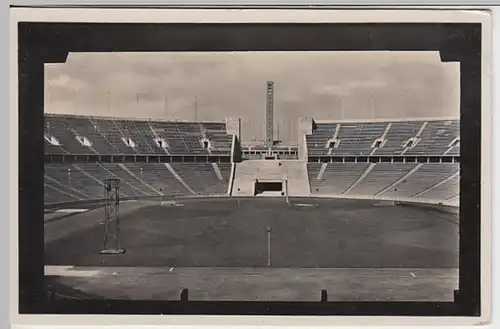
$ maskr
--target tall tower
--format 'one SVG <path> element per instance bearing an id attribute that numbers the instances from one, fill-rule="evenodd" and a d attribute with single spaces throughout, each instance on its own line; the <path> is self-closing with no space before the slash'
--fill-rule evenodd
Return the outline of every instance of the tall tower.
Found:
<path id="1" fill-rule="evenodd" d="M 274 100 L 274 81 L 267 81 L 266 104 L 266 147 L 272 147 L 274 142 L 273 133 L 273 122 Z"/>

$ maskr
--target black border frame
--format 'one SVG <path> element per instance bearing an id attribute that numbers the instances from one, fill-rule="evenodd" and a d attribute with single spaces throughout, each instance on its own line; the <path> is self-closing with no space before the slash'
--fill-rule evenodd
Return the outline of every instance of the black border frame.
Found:
<path id="1" fill-rule="evenodd" d="M 481 23 L 298 23 L 204 24 L 106 23 L 50 23 L 18 22 L 19 126 L 19 314 L 198 314 L 227 315 L 337 315 L 480 316 L 480 241 L 481 211 L 480 207 L 481 151 Z M 44 63 L 65 62 L 68 52 L 141 51 L 250 51 L 353 51 L 368 50 L 439 51 L 442 61 L 461 62 L 461 99 L 460 104 L 461 134 L 461 152 L 460 205 L 460 247 L 459 290 L 455 292 L 455 302 L 218 302 L 164 301 L 73 301 L 49 302 L 44 287 L 44 229 L 42 220 L 37 220 L 43 213 L 43 184 L 44 144 L 43 139 L 44 91 Z"/>

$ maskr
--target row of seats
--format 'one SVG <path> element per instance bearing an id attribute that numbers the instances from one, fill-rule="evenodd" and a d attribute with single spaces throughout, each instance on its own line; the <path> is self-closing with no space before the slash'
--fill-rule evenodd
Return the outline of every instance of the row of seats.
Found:
<path id="1" fill-rule="evenodd" d="M 457 139 L 460 135 L 460 125 L 458 120 L 436 120 L 431 121 L 385 122 L 341 123 L 316 123 L 312 134 L 306 136 L 308 151 L 309 156 L 327 155 L 354 156 L 385 155 L 389 156 L 398 155 L 424 155 L 428 156 L 439 155 L 460 155 L 460 145 Z M 407 142 L 412 138 L 416 138 L 410 146 Z M 333 143 L 329 143 L 331 139 Z"/>
<path id="2" fill-rule="evenodd" d="M 312 195 L 318 195 L 377 196 L 381 197 L 394 198 L 400 197 L 442 201 L 452 200 L 459 195 L 459 164 L 447 163 L 427 163 L 423 164 L 397 163 L 309 163 L 308 168 L 309 181 Z"/>
<path id="3" fill-rule="evenodd" d="M 46 115 L 45 120 L 45 153 L 54 154 L 102 154 L 107 155 L 118 154 L 208 154 L 229 155 L 231 152 L 233 137 L 227 134 L 225 123 L 210 122 L 206 123 L 186 122 L 144 121 L 61 115 Z M 208 141 L 205 146 L 204 140 Z"/>
<path id="4" fill-rule="evenodd" d="M 105 179 L 114 178 L 120 180 L 120 194 L 121 198 L 132 197 L 142 197 L 168 195 L 223 195 L 227 193 L 229 178 L 230 178 L 231 164 L 227 163 L 196 163 L 186 164 L 182 163 L 176 164 L 154 163 L 89 163 L 85 164 L 45 164 L 44 189 L 44 203 L 56 203 L 83 200 L 100 199 L 105 197 L 104 184 Z"/>

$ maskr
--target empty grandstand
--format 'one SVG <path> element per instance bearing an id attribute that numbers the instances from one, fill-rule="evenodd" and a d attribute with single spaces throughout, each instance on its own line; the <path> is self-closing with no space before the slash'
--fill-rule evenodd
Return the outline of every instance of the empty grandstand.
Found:
<path id="1" fill-rule="evenodd" d="M 99 154 L 103 155 L 134 154 L 156 154 L 160 155 L 171 154 L 181 155 L 202 154 L 210 154 L 215 153 L 228 156 L 231 152 L 232 135 L 227 133 L 225 123 L 177 122 L 148 121 L 76 116 L 62 115 L 45 115 L 45 143 L 46 153 L 53 154 Z"/>
<path id="2" fill-rule="evenodd" d="M 47 204 L 103 198 L 103 181 L 108 178 L 117 178 L 123 182 L 120 193 L 122 198 L 136 198 L 173 196 L 256 195 L 254 184 L 259 180 L 282 182 L 287 181 L 287 193 L 292 196 L 310 196 L 405 200 L 457 204 L 459 192 L 459 122 L 455 120 L 430 120 L 341 122 L 309 121 L 310 126 L 303 130 L 304 150 L 301 154 L 295 146 L 241 145 L 238 134 L 239 128 L 231 130 L 230 126 L 238 125 L 238 120 L 231 122 L 192 122 L 162 121 L 59 115 L 45 115 L 45 200 Z M 285 194 L 285 184 L 281 190 Z"/>
<path id="3" fill-rule="evenodd" d="M 309 155 L 367 156 L 376 155 L 384 156 L 407 155 L 439 156 L 446 155 L 459 155 L 460 145 L 458 120 L 419 120 L 372 122 L 316 122 L 314 132 L 305 136 Z"/>

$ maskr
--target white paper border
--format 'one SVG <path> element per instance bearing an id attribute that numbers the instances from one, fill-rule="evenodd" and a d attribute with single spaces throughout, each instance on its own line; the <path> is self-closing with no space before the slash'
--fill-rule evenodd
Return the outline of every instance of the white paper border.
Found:
<path id="1" fill-rule="evenodd" d="M 491 153 L 491 39 L 491 15 L 487 12 L 476 10 L 379 10 L 367 10 L 247 9 L 86 9 L 12 8 L 10 18 L 10 132 L 11 137 L 10 160 L 10 249 L 11 323 L 18 325 L 57 325 L 61 326 L 86 325 L 243 325 L 275 326 L 280 325 L 296 326 L 369 325 L 466 325 L 488 324 L 491 316 Z M 157 316 L 137 315 L 131 316 L 119 315 L 18 315 L 18 278 L 17 274 L 18 262 L 17 258 L 18 216 L 18 110 L 17 23 L 22 21 L 41 22 L 89 22 L 142 23 L 387 23 L 482 23 L 482 104 L 481 215 L 481 298 L 482 316 L 473 318 L 457 317 L 392 317 L 334 316 L 327 317 L 305 316 L 203 316 L 169 315 Z"/>

